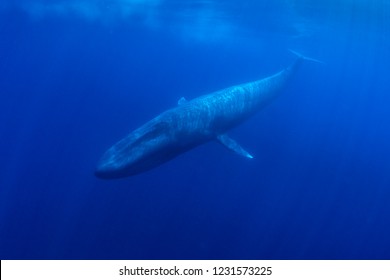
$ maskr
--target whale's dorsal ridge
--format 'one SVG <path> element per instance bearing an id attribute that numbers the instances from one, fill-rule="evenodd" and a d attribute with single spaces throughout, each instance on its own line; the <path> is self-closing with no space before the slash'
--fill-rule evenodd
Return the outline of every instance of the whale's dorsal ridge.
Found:
<path id="1" fill-rule="evenodd" d="M 181 97 L 178 101 L 178 104 L 179 106 L 184 104 L 188 102 L 185 97 Z"/>
<path id="2" fill-rule="evenodd" d="M 219 142 L 220 143 L 230 150 L 238 154 L 239 155 L 252 159 L 254 157 L 245 150 L 234 140 L 225 134 L 224 134 L 217 136 L 217 139 Z"/>

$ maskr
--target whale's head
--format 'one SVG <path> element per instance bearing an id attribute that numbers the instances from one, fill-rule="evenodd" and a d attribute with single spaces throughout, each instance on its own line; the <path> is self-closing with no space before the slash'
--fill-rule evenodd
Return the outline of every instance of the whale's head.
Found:
<path id="1" fill-rule="evenodd" d="M 158 119 L 154 119 L 137 129 L 108 149 L 99 162 L 95 172 L 96 176 L 103 179 L 110 179 L 126 177 L 146 171 L 159 165 L 175 157 L 179 152 L 175 144 L 175 137 L 172 135 L 169 123 Z"/>

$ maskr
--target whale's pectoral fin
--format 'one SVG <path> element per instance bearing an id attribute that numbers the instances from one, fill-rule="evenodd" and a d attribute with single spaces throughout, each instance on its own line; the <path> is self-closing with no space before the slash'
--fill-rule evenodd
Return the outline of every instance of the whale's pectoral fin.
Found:
<path id="1" fill-rule="evenodd" d="M 220 143 L 230 150 L 242 156 L 253 159 L 253 156 L 251 155 L 246 151 L 234 140 L 225 134 L 217 136 L 217 139 Z"/>
<path id="2" fill-rule="evenodd" d="M 185 104 L 187 102 L 189 102 L 183 97 L 182 97 L 178 100 L 178 104 L 179 106 Z"/>

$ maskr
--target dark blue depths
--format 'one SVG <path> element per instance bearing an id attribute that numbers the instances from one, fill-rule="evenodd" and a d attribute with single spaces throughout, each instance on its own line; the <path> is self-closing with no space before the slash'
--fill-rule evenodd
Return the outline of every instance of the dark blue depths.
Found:
<path id="1" fill-rule="evenodd" d="M 193 1 L 186 5 L 173 1 L 152 1 L 135 12 L 118 16 L 121 5 L 136 5 L 134 1 L 115 0 L 116 6 L 110 10 L 103 5 L 87 13 L 92 7 L 88 1 L 79 1 L 85 6 L 80 12 L 59 1 L 62 13 L 43 1 L 22 1 L 23 5 L 1 4 L 0 9 L 0 253 L 0 259 L 390 259 L 390 128 L 390 82 L 388 78 L 390 42 L 389 6 L 384 3 L 352 4 L 348 1 L 341 5 L 326 1 L 315 5 L 297 1 L 286 6 L 286 1 L 209 2 L 212 6 Z M 181 96 L 190 99 L 212 91 L 272 74 L 293 62 L 289 47 L 326 62 L 325 66 L 306 62 L 280 97 L 254 117 L 228 134 L 256 158 L 249 160 L 233 154 L 217 143 L 210 143 L 195 149 L 149 172 L 122 180 L 103 181 L 94 177 L 93 172 L 98 159 L 110 145 L 161 112 L 176 105 Z M 205 11 L 214 11 L 214 17 L 220 21 L 214 22 Z"/>

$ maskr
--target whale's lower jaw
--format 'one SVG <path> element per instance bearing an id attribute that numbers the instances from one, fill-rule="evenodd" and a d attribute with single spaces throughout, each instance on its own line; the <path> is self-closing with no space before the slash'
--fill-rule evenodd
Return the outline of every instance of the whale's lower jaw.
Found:
<path id="1" fill-rule="evenodd" d="M 118 179 L 127 177 L 139 174 L 149 170 L 155 167 L 156 166 L 161 164 L 162 163 L 156 161 L 155 163 L 147 165 L 143 164 L 132 164 L 121 166 L 116 168 L 110 167 L 108 167 L 102 164 L 103 165 L 98 165 L 94 173 L 96 177 L 100 178 L 101 179 Z"/>
<path id="2" fill-rule="evenodd" d="M 134 168 L 130 167 L 128 168 L 124 167 L 119 169 L 113 169 L 97 168 L 94 173 L 97 178 L 104 179 L 118 179 L 136 175 L 144 172 L 154 168 L 156 166 L 155 165 L 151 166 L 142 168 L 140 167 Z M 160 164 L 155 164 L 158 165 Z"/>
<path id="3" fill-rule="evenodd" d="M 95 176 L 102 179 L 117 179 L 136 175 L 150 170 L 174 158 L 188 150 L 193 146 L 176 148 L 163 146 L 152 153 L 145 152 L 145 154 L 138 155 L 137 159 L 131 159 L 131 156 L 129 156 L 129 161 L 122 161 L 121 163 L 113 161 L 105 161 L 103 157 L 102 161 L 98 165 L 95 171 Z"/>

